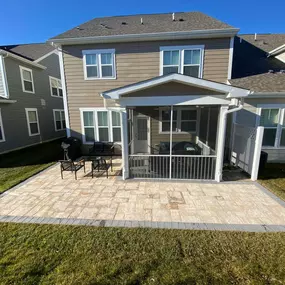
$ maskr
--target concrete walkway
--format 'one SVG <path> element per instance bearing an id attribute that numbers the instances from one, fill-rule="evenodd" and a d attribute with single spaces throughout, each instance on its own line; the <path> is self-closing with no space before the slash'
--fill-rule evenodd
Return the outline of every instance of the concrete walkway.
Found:
<path id="1" fill-rule="evenodd" d="M 85 224 L 101 226 L 109 226 L 178 228 L 227 230 L 264 231 L 285 231 L 285 203 L 258 184 L 250 182 L 244 183 L 202 183 L 158 181 L 119 180 L 115 174 L 120 170 L 120 162 L 115 163 L 115 169 L 113 175 L 108 179 L 103 175 L 92 179 L 88 171 L 88 164 L 86 176 L 83 172 L 78 172 L 78 180 L 74 180 L 74 176 L 70 173 L 64 173 L 64 180 L 60 178 L 59 164 L 29 179 L 24 183 L 6 192 L 0 196 L 0 221 L 69 224 Z"/>

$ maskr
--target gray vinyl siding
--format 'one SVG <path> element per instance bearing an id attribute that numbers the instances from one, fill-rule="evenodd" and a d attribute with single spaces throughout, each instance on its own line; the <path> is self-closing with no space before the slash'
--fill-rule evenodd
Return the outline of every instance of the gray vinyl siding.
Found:
<path id="1" fill-rule="evenodd" d="M 226 83 L 228 71 L 230 38 L 222 38 L 220 39 L 180 40 L 170 41 L 135 42 L 129 43 L 92 44 L 84 45 L 63 46 L 64 67 L 66 80 L 68 103 L 70 119 L 70 126 L 72 135 L 80 136 L 81 130 L 80 113 L 78 108 L 87 107 L 104 107 L 104 99 L 100 96 L 101 92 L 137 82 L 159 76 L 160 60 L 160 46 L 167 46 L 196 45 L 205 45 L 204 53 L 203 78 L 210 80 Z M 103 80 L 84 80 L 82 50 L 88 49 L 115 49 L 117 79 Z"/>
<path id="2" fill-rule="evenodd" d="M 256 126 L 256 121 L 257 117 L 256 113 L 257 109 L 257 105 L 264 104 L 285 104 L 285 99 L 275 98 L 269 99 L 271 98 L 266 98 L 268 99 L 246 99 L 245 102 L 244 108 L 240 111 L 237 112 L 236 121 L 239 124 L 241 124 L 245 126 L 254 127 Z M 268 153 L 268 161 L 271 162 L 285 162 L 285 148 L 268 148 L 268 147 L 263 149 L 264 151 Z"/>
<path id="3" fill-rule="evenodd" d="M 54 97 L 51 96 L 49 79 L 50 76 L 60 79 L 60 73 L 58 55 L 53 54 L 39 62 L 48 68 L 45 71 L 25 64 L 9 57 L 5 59 L 5 64 L 10 97 L 9 99 L 18 101 L 16 103 L 10 104 L 0 104 L 6 141 L 0 143 L 0 153 L 54 139 L 65 136 L 65 131 L 55 131 L 53 113 L 53 109 L 63 109 L 63 99 Z M 37 108 L 39 120 L 40 131 L 40 135 L 29 136 L 25 108 Z M 35 94 L 23 92 L 19 65 L 33 70 L 33 75 Z M 43 106 L 41 100 L 45 100 L 45 106 Z"/>

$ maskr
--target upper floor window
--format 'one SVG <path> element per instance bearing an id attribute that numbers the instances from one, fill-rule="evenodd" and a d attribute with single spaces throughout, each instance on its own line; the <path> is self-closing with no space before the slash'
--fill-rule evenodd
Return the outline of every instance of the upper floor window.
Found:
<path id="1" fill-rule="evenodd" d="M 113 49 L 108 49 L 104 50 L 83 50 L 84 73 L 85 80 L 86 79 L 115 79 L 116 77 L 115 58 L 115 50 Z"/>
<path id="2" fill-rule="evenodd" d="M 4 130 L 3 125 L 2 117 L 1 112 L 1 108 L 0 111 L 0 142 L 4 142 L 5 140 Z"/>
<path id="3" fill-rule="evenodd" d="M 203 63 L 203 56 L 204 46 L 179 46 L 175 47 L 161 47 L 160 50 L 161 55 L 160 62 L 160 75 L 164 75 L 172 73 L 178 73 L 194 77 L 202 77 Z"/>
<path id="4" fill-rule="evenodd" d="M 50 84 L 51 96 L 58 97 L 63 97 L 63 93 L 62 88 L 61 80 L 50 76 L 49 78 L 50 82 Z"/>
<path id="5" fill-rule="evenodd" d="M 39 122 L 37 108 L 27 108 L 25 109 L 26 113 L 27 122 L 28 126 L 29 136 L 39 135 L 40 133 Z"/>
<path id="6" fill-rule="evenodd" d="M 33 77 L 33 73 L 31 69 L 21 66 L 20 67 L 20 72 L 21 76 L 22 88 L 23 92 L 31 93 L 35 93 Z"/>

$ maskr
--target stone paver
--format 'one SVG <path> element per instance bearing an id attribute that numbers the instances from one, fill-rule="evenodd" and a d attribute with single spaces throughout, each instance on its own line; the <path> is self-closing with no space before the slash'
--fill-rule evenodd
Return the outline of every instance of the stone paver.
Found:
<path id="1" fill-rule="evenodd" d="M 64 180 L 60 178 L 59 166 L 57 165 L 32 178 L 27 182 L 7 192 L 0 196 L 0 221 L 8 221 L 37 222 L 42 223 L 49 222 L 71 224 L 95 224 L 107 226 L 128 226 L 133 227 L 146 226 L 172 228 L 197 228 L 230 229 L 232 225 L 240 225 L 235 227 L 241 229 L 243 225 L 266 225 L 267 228 L 255 228 L 259 231 L 271 230 L 275 227 L 283 229 L 285 224 L 285 207 L 276 200 L 274 195 L 268 193 L 255 183 L 202 183 L 166 181 L 141 181 L 135 180 L 121 181 L 115 174 L 119 172 L 120 166 L 120 159 L 114 162 L 114 174 L 108 179 L 103 175 L 92 179 L 88 170 L 88 165 L 86 174 L 79 172 L 77 181 L 71 173 L 64 173 Z"/>

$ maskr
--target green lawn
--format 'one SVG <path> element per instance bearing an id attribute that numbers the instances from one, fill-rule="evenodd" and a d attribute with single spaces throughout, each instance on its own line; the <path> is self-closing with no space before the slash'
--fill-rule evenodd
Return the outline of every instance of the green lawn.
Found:
<path id="1" fill-rule="evenodd" d="M 1 193 L 12 187 L 42 170 L 53 164 L 62 157 L 62 149 L 60 148 L 61 140 L 57 140 L 51 142 L 45 143 L 35 146 L 16 151 L 6 154 L 0 155 L 0 193 Z"/>
<path id="2" fill-rule="evenodd" d="M 267 164 L 266 168 L 263 174 L 259 176 L 259 183 L 275 194 L 282 199 L 285 200 L 285 164 Z"/>
<path id="3" fill-rule="evenodd" d="M 71 226 L 0 223 L 0 284 L 127 284 L 276 284 L 285 284 L 285 233 L 251 233 L 148 229 L 101 228 L 82 226 Z"/>

